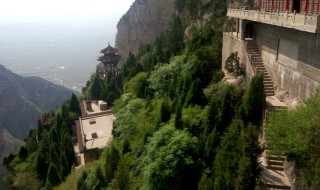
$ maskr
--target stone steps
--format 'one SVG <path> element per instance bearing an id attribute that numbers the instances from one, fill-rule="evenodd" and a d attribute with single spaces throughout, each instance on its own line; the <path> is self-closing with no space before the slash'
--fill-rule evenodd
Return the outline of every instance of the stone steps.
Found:
<path id="1" fill-rule="evenodd" d="M 270 190 L 283 190 L 281 189 L 285 190 L 289 190 L 292 188 L 290 186 L 282 185 L 267 184 L 266 183 L 266 188 Z"/>
<path id="2" fill-rule="evenodd" d="M 261 72 L 263 75 L 264 81 L 263 79 L 264 85 L 264 91 L 266 96 L 274 96 L 274 88 L 272 80 L 264 66 L 262 58 L 258 48 L 254 41 L 247 41 L 247 47 L 248 51 L 251 56 L 252 60 L 252 62 L 257 71 L 257 72 Z"/>
<path id="3" fill-rule="evenodd" d="M 261 178 L 264 182 L 267 189 L 270 190 L 289 190 L 291 189 L 291 185 L 289 182 L 289 180 L 284 171 L 284 164 L 286 159 L 282 156 L 272 155 L 267 155 L 267 156 L 264 163 L 262 163 L 263 170 L 261 174 Z"/>

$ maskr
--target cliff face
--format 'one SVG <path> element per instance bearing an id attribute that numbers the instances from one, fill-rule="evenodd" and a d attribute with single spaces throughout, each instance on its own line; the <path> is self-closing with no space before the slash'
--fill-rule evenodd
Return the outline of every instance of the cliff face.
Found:
<path id="1" fill-rule="evenodd" d="M 151 43 L 155 41 L 157 37 L 162 31 L 166 29 L 170 21 L 171 16 L 174 12 L 174 0 L 136 0 L 124 16 L 120 20 L 117 25 L 117 34 L 116 38 L 115 47 L 119 49 L 119 53 L 122 57 L 120 64 L 124 62 L 128 56 L 129 52 L 136 54 L 138 51 L 140 45 Z"/>

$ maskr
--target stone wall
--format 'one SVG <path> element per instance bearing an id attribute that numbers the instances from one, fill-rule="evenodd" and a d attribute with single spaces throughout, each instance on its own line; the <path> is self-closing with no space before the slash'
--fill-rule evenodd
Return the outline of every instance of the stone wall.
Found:
<path id="1" fill-rule="evenodd" d="M 120 65 L 125 61 L 128 56 L 129 52 L 131 52 L 134 54 L 138 53 L 140 45 L 154 42 L 159 34 L 166 29 L 174 12 L 174 0 L 136 0 L 124 16 L 120 20 L 117 25 L 117 32 L 115 46 L 119 50 L 119 54 L 123 57 L 119 64 Z"/>
<path id="2" fill-rule="evenodd" d="M 289 93 L 289 97 L 300 101 L 304 100 L 312 94 L 316 88 L 320 86 L 320 48 L 317 34 L 311 33 L 275 26 L 260 23 L 256 23 L 254 30 L 254 37 L 260 50 L 264 64 L 274 83 L 279 88 L 285 90 Z"/>
<path id="3" fill-rule="evenodd" d="M 246 72 L 245 73 L 245 80 L 248 85 L 249 83 L 249 82 L 254 75 L 254 72 L 250 64 L 248 56 L 245 49 L 244 42 L 235 36 L 235 33 L 224 33 L 223 35 L 223 39 L 222 58 L 222 67 L 224 71 L 225 63 L 225 62 L 230 55 L 231 52 L 238 52 L 238 56 L 240 59 L 240 63 L 242 63 L 245 67 Z"/>

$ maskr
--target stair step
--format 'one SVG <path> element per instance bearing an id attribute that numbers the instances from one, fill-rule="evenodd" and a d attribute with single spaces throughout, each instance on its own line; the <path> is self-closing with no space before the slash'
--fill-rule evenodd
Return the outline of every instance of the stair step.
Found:
<path id="1" fill-rule="evenodd" d="M 263 91 L 267 94 L 273 94 L 274 92 L 274 90 L 270 89 L 266 89 Z"/>
<path id="2" fill-rule="evenodd" d="M 266 168 L 277 171 L 284 171 L 284 168 L 282 167 L 276 166 L 272 166 L 268 165 L 267 167 L 266 165 Z"/>
<path id="3" fill-rule="evenodd" d="M 263 90 L 267 93 L 274 93 L 274 89 L 265 89 Z"/>
<path id="4" fill-rule="evenodd" d="M 274 88 L 272 87 L 264 87 L 264 90 L 267 92 L 274 92 Z"/>
<path id="5" fill-rule="evenodd" d="M 284 161 L 274 160 L 270 161 L 267 163 L 271 166 L 279 166 L 283 167 L 284 165 Z"/>
<path id="6" fill-rule="evenodd" d="M 265 93 L 265 96 L 274 96 L 276 94 L 272 93 Z"/>
<path id="7" fill-rule="evenodd" d="M 267 184 L 266 183 L 266 187 L 272 189 L 286 190 L 290 190 L 292 188 L 290 186 L 282 185 Z"/>
<path id="8" fill-rule="evenodd" d="M 284 156 L 270 155 L 266 157 L 268 158 L 266 159 L 270 160 L 274 160 L 285 161 L 285 157 Z"/>
<path id="9" fill-rule="evenodd" d="M 274 96 L 275 95 L 274 92 L 264 92 L 265 96 Z"/>

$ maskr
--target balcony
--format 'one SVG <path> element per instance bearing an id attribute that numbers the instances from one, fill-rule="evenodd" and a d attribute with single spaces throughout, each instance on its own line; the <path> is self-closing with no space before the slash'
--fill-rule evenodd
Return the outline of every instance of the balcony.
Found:
<path id="1" fill-rule="evenodd" d="M 310 15 L 295 13 L 281 12 L 274 12 L 259 10 L 234 9 L 228 8 L 227 15 L 227 16 L 237 18 L 253 21 L 268 24 L 284 27 L 312 33 L 320 33 L 320 15 Z"/>

